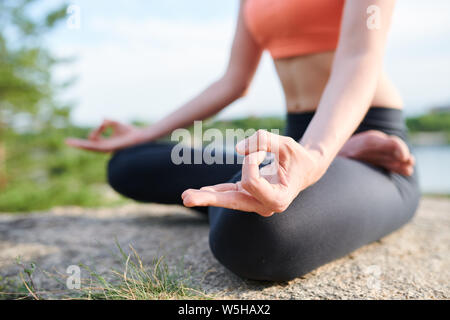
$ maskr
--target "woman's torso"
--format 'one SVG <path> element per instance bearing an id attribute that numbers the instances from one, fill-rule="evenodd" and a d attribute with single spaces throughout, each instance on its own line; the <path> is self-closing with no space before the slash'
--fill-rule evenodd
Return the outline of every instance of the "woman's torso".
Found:
<path id="1" fill-rule="evenodd" d="M 330 74 L 334 52 L 326 52 L 308 55 L 274 60 L 275 66 L 282 85 L 285 97 L 287 112 L 299 112 L 316 110 L 323 91 L 327 83 Z M 380 107 L 395 108 L 401 109 L 403 106 L 403 101 L 397 89 L 390 80 L 386 72 L 382 71 L 379 76 L 377 87 L 371 105 Z"/>
<path id="2" fill-rule="evenodd" d="M 335 50 L 339 34 L 340 22 L 344 0 L 246 0 L 245 6 L 245 17 L 247 25 L 257 42 L 271 53 L 279 77 L 284 91 L 288 112 L 298 112 L 311 111 L 316 109 L 330 74 Z M 398 91 L 383 70 L 379 77 L 377 86 L 371 105 L 399 109 L 403 107 L 403 101 Z"/>

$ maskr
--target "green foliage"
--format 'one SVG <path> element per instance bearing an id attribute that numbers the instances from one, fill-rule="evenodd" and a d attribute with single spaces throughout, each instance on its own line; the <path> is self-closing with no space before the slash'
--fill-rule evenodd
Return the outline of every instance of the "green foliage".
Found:
<path id="1" fill-rule="evenodd" d="M 54 99 L 54 94 L 58 87 L 53 83 L 51 75 L 52 68 L 57 62 L 45 47 L 44 36 L 64 17 L 66 6 L 62 6 L 41 17 L 31 17 L 30 10 L 36 0 L 1 0 L 0 5 L 0 142 L 5 130 L 12 128 L 19 117 L 22 121 L 26 119 L 28 125 L 41 128 L 57 122 L 62 123 L 67 121 L 69 106 L 57 104 Z"/>
<path id="2" fill-rule="evenodd" d="M 18 129 L 25 129 L 29 132 L 45 131 L 49 128 L 68 126 L 69 120 L 70 106 L 55 102 L 55 92 L 60 88 L 52 80 L 52 69 L 57 62 L 48 51 L 45 46 L 45 36 L 65 15 L 65 5 L 40 16 L 29 14 L 36 0 L 1 0 L 0 5 L 0 191 L 0 210 L 5 209 L 4 202 L 5 197 L 9 197 L 7 203 L 15 203 L 20 207 L 25 208 L 27 203 L 38 201 L 34 197 L 36 193 L 28 193 L 29 184 L 26 183 L 18 189 L 26 190 L 27 194 L 14 192 L 18 190 L 17 186 L 3 190 L 7 184 L 6 171 L 10 169 L 5 159 L 10 151 L 8 147 L 17 148 L 16 144 L 5 147 L 5 140 L 11 138 Z M 20 185 L 21 181 L 19 179 L 14 182 Z"/>
<path id="3" fill-rule="evenodd" d="M 0 212 L 18 212 L 48 209 L 55 206 L 71 205 L 95 207 L 101 205 L 109 205 L 122 202 L 121 198 L 109 200 L 104 195 L 104 188 L 106 181 L 106 167 L 109 156 L 105 154 L 87 152 L 67 147 L 63 142 L 68 136 L 79 137 L 86 137 L 88 129 L 70 127 L 65 129 L 51 129 L 38 133 L 16 134 L 10 135 L 6 142 L 9 152 L 6 159 L 6 176 L 8 184 L 0 193 Z"/>
<path id="4" fill-rule="evenodd" d="M 450 112 L 440 112 L 436 113 L 430 113 L 415 117 L 408 118 L 406 121 L 408 127 L 410 131 L 415 132 L 435 132 L 439 131 L 450 132 Z"/>

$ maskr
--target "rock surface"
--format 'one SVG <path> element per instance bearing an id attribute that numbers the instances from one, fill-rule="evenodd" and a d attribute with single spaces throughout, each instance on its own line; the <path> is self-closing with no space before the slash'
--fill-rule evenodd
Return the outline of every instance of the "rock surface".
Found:
<path id="1" fill-rule="evenodd" d="M 93 266 L 100 272 L 105 272 L 113 267 L 120 268 L 119 261 L 112 253 L 116 251 L 115 239 L 125 248 L 131 243 L 145 263 L 149 263 L 162 254 L 169 265 L 181 265 L 190 270 L 194 281 L 208 293 L 220 298 L 259 299 L 450 299 L 450 199 L 438 198 L 424 198 L 417 215 L 411 223 L 380 241 L 362 248 L 345 257 L 324 266 L 299 279 L 286 283 L 264 283 L 242 280 L 221 266 L 213 257 L 208 246 L 208 224 L 203 216 L 178 206 L 148 205 L 128 205 L 118 208 L 92 209 L 70 208 L 58 208 L 45 213 L 36 213 L 20 215 L 0 214 L 0 275 L 4 277 L 16 277 L 19 269 L 15 262 L 17 255 L 24 261 L 34 261 L 43 270 L 56 271 L 64 274 L 69 265 L 83 264 Z M 39 287 L 49 290 L 60 288 L 54 280 L 38 274 L 36 280 Z"/>

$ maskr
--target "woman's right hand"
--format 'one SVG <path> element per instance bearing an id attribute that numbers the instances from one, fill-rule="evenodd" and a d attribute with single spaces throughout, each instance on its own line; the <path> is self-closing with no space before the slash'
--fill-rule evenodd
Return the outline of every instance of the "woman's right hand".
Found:
<path id="1" fill-rule="evenodd" d="M 73 147 L 86 150 L 100 152 L 113 152 L 136 144 L 144 141 L 143 136 L 143 131 L 137 127 L 111 120 L 104 120 L 100 126 L 90 133 L 88 139 L 82 139 L 70 138 L 66 140 L 66 144 Z M 109 137 L 103 137 L 102 135 L 108 128 L 112 128 L 112 135 Z"/>

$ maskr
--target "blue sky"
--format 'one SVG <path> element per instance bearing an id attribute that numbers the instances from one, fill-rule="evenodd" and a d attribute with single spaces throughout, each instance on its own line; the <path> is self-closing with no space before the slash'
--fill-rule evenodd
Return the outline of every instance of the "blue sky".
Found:
<path id="1" fill-rule="evenodd" d="M 81 29 L 72 31 L 64 23 L 48 40 L 51 48 L 59 56 L 74 56 L 78 58 L 73 64 L 55 69 L 55 77 L 60 80 L 76 74 L 78 81 L 62 98 L 78 101 L 72 115 L 77 123 L 95 125 L 105 117 L 127 121 L 135 119 L 153 121 L 159 119 L 189 99 L 222 74 L 226 65 L 233 34 L 239 0 L 150 0 L 118 0 L 114 1 L 98 0 L 78 0 L 70 3 L 78 5 L 81 10 Z M 420 0 L 398 0 L 385 60 L 385 68 L 403 95 L 405 102 L 405 109 L 408 114 L 415 114 L 437 105 L 450 104 L 450 18 L 450 0 L 435 0 L 431 2 Z M 269 55 L 265 54 L 248 96 L 230 106 L 219 115 L 225 118 L 252 115 L 282 115 L 285 101 Z M 58 0 L 42 1 L 35 9 L 36 14 L 48 7 L 62 2 Z"/>

